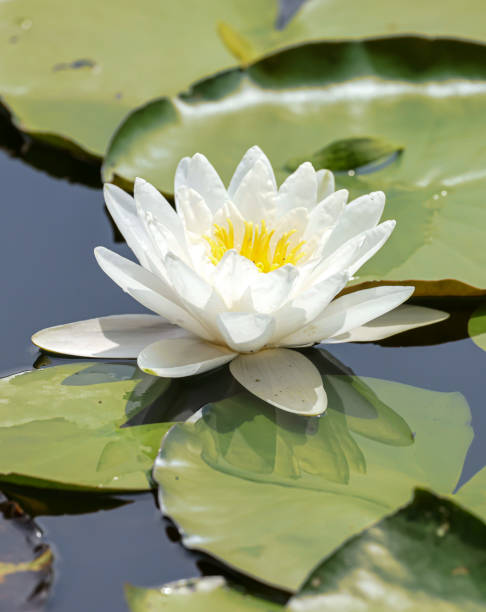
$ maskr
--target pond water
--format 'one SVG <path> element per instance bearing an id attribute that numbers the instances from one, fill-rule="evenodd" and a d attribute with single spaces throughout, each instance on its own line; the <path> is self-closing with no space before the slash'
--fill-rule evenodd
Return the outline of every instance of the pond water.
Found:
<path id="1" fill-rule="evenodd" d="M 124 243 L 115 241 L 114 230 L 105 211 L 96 168 L 74 161 L 62 154 L 49 163 L 50 151 L 41 149 L 24 152 L 27 161 L 10 155 L 8 151 L 0 151 L 3 221 L 0 225 L 0 250 L 2 261 L 2 292 L 0 324 L 2 344 L 0 371 L 2 376 L 31 369 L 42 354 L 29 342 L 31 334 L 42 327 L 109 314 L 143 312 L 142 308 L 107 279 L 94 260 L 93 248 L 101 244 L 127 257 L 130 252 Z M 58 492 L 47 494 L 29 488 L 6 491 L 33 513 L 55 551 L 55 580 L 47 609 L 53 612 L 91 610 L 116 611 L 125 609 L 122 587 L 126 581 L 139 585 L 154 585 L 215 570 L 206 557 L 186 551 L 177 540 L 175 529 L 167 520 L 162 519 L 153 494 L 123 495 L 111 498 Z M 381 344 L 336 345 L 327 350 L 357 374 L 402 382 L 427 389 L 462 392 L 472 411 L 475 436 L 466 460 L 461 481 L 467 480 L 486 463 L 486 412 L 484 408 L 483 380 L 486 355 L 465 334 L 465 322 L 474 305 L 473 301 L 447 301 L 446 307 L 454 310 L 453 323 L 440 324 L 440 329 L 429 333 L 431 345 L 415 346 L 417 339 L 427 339 L 424 332 L 415 332 Z M 35 166 L 48 166 L 56 163 L 58 178 Z M 3 144 L 10 144 L 15 135 L 6 134 Z M 67 360 L 49 358 L 52 365 Z M 411 346 L 392 346 L 408 342 Z"/>

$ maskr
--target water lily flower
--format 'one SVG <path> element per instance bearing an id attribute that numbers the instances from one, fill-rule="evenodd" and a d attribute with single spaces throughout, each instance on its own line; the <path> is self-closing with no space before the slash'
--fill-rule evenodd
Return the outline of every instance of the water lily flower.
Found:
<path id="1" fill-rule="evenodd" d="M 376 340 L 448 317 L 444 312 L 402 304 L 414 293 L 412 286 L 380 286 L 338 296 L 360 267 L 386 242 L 395 226 L 395 221 L 380 222 L 386 198 L 382 192 L 369 193 L 347 204 L 347 190 L 335 191 L 333 174 L 325 169 L 317 171 L 306 161 L 278 187 L 270 161 L 257 146 L 246 152 L 226 189 L 215 169 L 201 153 L 181 160 L 175 174 L 175 210 L 151 184 L 137 178 L 133 198 L 114 185 L 105 185 L 105 198 L 108 209 L 140 264 L 133 262 L 105 248 L 97 247 L 94 252 L 99 265 L 112 280 L 155 315 L 116 315 L 53 327 L 34 333 L 33 342 L 44 350 L 85 357 L 137 358 L 141 370 L 162 377 L 183 377 L 202 373 L 227 363 L 234 377 L 252 393 L 271 404 L 287 411 L 309 415 L 321 414 L 328 405 L 322 379 L 314 364 L 296 348 L 322 343 Z"/>

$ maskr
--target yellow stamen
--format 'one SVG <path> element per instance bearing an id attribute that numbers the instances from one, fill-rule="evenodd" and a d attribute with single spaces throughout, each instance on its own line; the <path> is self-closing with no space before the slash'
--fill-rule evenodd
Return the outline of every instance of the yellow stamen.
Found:
<path id="1" fill-rule="evenodd" d="M 235 245 L 234 227 L 231 220 L 227 219 L 228 229 L 214 223 L 212 237 L 205 235 L 204 239 L 209 243 L 209 259 L 216 266 L 227 251 L 235 248 L 240 254 L 253 262 L 261 272 L 266 273 L 281 267 L 286 264 L 297 264 L 306 254 L 301 250 L 306 241 L 301 241 L 291 249 L 290 238 L 296 233 L 295 229 L 285 233 L 280 237 L 272 251 L 270 242 L 276 230 L 269 231 L 263 219 L 260 224 L 244 221 L 245 227 L 243 238 L 239 250 Z"/>

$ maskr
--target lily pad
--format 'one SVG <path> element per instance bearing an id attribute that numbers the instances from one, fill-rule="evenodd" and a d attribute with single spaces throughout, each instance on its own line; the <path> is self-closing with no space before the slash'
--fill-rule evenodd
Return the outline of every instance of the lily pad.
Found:
<path id="1" fill-rule="evenodd" d="M 0 609 L 11 612 L 20 611 L 27 612 L 43 609 L 52 580 L 53 553 L 44 539 L 41 531 L 34 521 L 27 516 L 17 504 L 6 500 L 0 492 Z"/>
<path id="2" fill-rule="evenodd" d="M 357 6 L 355 0 L 306 0 L 290 23 L 278 36 L 279 45 L 294 44 L 317 39 L 339 40 L 371 37 L 394 36 L 401 34 L 416 34 L 425 36 L 454 37 L 485 42 L 486 38 L 484 27 L 484 3 L 480 0 L 467 0 L 463 3 L 447 3 L 447 10 L 440 11 L 434 2 L 424 3 L 419 0 L 407 0 L 405 11 L 402 0 L 367 0 L 366 5 Z M 239 29 L 239 35 L 247 40 L 248 45 L 264 48 L 276 40 L 275 34 L 264 29 Z"/>
<path id="3" fill-rule="evenodd" d="M 115 491 L 147 490 L 151 488 L 150 470 L 164 434 L 172 426 L 171 421 L 122 427 L 126 422 L 154 402 L 153 384 L 160 395 L 170 387 L 170 381 L 144 375 L 133 365 L 117 363 L 72 363 L 15 375 L 0 381 L 0 482 L 51 488 Z"/>
<path id="4" fill-rule="evenodd" d="M 130 183 L 139 175 L 167 193 L 172 192 L 174 172 L 180 159 L 199 150 L 207 156 L 227 183 L 245 149 L 257 143 L 268 153 L 281 183 L 289 173 L 285 166 L 291 158 L 310 156 L 336 141 L 367 137 L 405 149 L 387 168 L 364 176 L 338 176 L 338 185 L 349 189 L 353 197 L 375 190 L 384 190 L 388 199 L 384 216 L 398 220 L 397 230 L 382 250 L 363 267 L 355 284 L 411 282 L 417 286 L 416 295 L 443 295 L 484 293 L 486 289 L 486 252 L 482 247 L 486 234 L 486 208 L 481 205 L 486 187 L 486 147 L 479 129 L 486 111 L 486 47 L 447 39 L 434 41 L 408 37 L 356 42 L 310 44 L 276 53 L 240 70 L 227 71 L 197 83 L 187 92 L 175 97 L 158 99 L 129 114 L 113 138 L 103 166 L 103 180 Z"/>
<path id="5" fill-rule="evenodd" d="M 205 577 L 168 584 L 158 588 L 144 588 L 127 585 L 125 590 L 127 601 L 132 612 L 191 610 L 195 612 L 252 612 L 289 611 L 299 612 L 315 610 L 322 612 L 388 612 L 392 609 L 423 610 L 436 610 L 440 612 L 479 612 L 484 609 L 486 565 L 486 550 L 477 544 L 486 540 L 486 527 L 484 523 L 454 503 L 424 490 L 419 490 L 410 504 L 350 540 L 327 561 L 318 565 L 301 589 L 286 605 L 250 593 L 239 585 L 228 582 L 221 576 Z"/>
<path id="6" fill-rule="evenodd" d="M 308 579 L 300 592 L 287 606 L 291 611 L 316 610 L 323 612 L 386 612 L 399 606 L 403 610 L 432 610 L 440 612 L 481 612 L 486 598 L 486 549 L 477 543 L 486 541 L 486 524 L 447 499 L 441 499 L 426 491 L 418 491 L 411 504 L 348 542 L 326 563 L 318 567 Z"/>
<path id="7" fill-rule="evenodd" d="M 273 30 L 277 7 L 276 0 L 226 0 L 223 4 L 217 0 L 172 2 L 145 0 L 142 10 L 133 3 L 121 3 L 113 1 L 75 0 L 68 11 L 62 0 L 50 0 L 46 3 L 35 0 L 17 0 L 13 2 L 0 2 L 0 53 L 2 60 L 0 71 L 0 97 L 12 114 L 16 124 L 21 130 L 57 144 L 83 150 L 90 155 L 102 156 L 114 130 L 127 112 L 157 95 L 176 93 L 195 80 L 238 63 L 218 33 L 218 22 L 225 21 L 242 30 Z M 245 51 L 251 58 L 262 53 L 248 44 Z"/>
<path id="8" fill-rule="evenodd" d="M 176 425 L 165 438 L 154 471 L 154 478 L 159 483 L 161 507 L 178 525 L 187 547 L 205 551 L 233 567 L 261 581 L 289 590 L 298 590 L 311 570 L 345 541 L 406 503 L 416 486 L 425 486 L 444 494 L 453 493 L 472 437 L 469 408 L 462 395 L 434 392 L 387 381 L 332 375 L 323 379 L 329 400 L 328 411 L 320 418 L 306 418 L 281 412 L 245 393 L 206 407 L 199 422 Z"/>
<path id="9" fill-rule="evenodd" d="M 486 303 L 482 303 L 472 314 L 468 322 L 468 334 L 476 345 L 481 349 L 486 351 Z"/>

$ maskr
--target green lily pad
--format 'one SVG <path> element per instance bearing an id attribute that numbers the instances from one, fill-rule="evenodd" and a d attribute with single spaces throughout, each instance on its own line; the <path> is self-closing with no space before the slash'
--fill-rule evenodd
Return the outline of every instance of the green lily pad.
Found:
<path id="1" fill-rule="evenodd" d="M 150 470 L 163 436 L 173 423 L 167 422 L 122 427 L 137 411 L 141 411 L 155 399 L 149 387 L 155 385 L 159 394 L 168 389 L 171 381 L 145 376 L 135 366 L 116 363 L 72 363 L 15 375 L 0 381 L 0 481 L 40 487 L 105 491 L 145 490 L 151 488 Z"/>
<path id="2" fill-rule="evenodd" d="M 289 611 L 300 612 L 315 610 L 322 612 L 388 612 L 393 609 L 422 610 L 436 610 L 440 612 L 479 612 L 483 610 L 486 593 L 486 550 L 477 544 L 486 540 L 486 524 L 453 502 L 420 489 L 410 504 L 350 540 L 328 560 L 320 564 L 311 574 L 299 592 L 285 605 L 274 602 L 259 595 L 253 595 L 239 585 L 229 583 L 220 576 L 204 577 L 165 585 L 159 588 L 144 588 L 127 585 L 125 590 L 127 601 L 132 612 L 161 611 L 173 612 L 190 608 L 193 612 L 251 612 Z"/>
<path id="3" fill-rule="evenodd" d="M 253 596 L 241 588 L 228 585 L 223 577 L 217 576 L 188 579 L 165 585 L 159 588 L 147 588 L 125 585 L 125 596 L 131 612 L 183 611 L 189 609 L 193 612 L 275 612 L 283 609 L 281 605 Z"/>
<path id="4" fill-rule="evenodd" d="M 386 612 L 399 607 L 405 610 L 432 610 L 440 612 L 481 612 L 486 600 L 486 549 L 478 543 L 486 541 L 486 524 L 449 500 L 441 499 L 426 491 L 418 491 L 411 504 L 348 542 L 326 563 L 320 566 L 312 573 L 298 595 L 292 599 L 288 607 L 292 611 L 315 610 L 322 612 Z"/>
<path id="5" fill-rule="evenodd" d="M 449 495 L 457 483 L 472 436 L 469 407 L 461 395 L 435 392 L 381 380 L 332 375 L 323 379 L 329 400 L 328 411 L 320 418 L 299 417 L 275 409 L 245 393 L 206 407 L 199 422 L 176 425 L 165 438 L 154 468 L 154 478 L 160 484 L 161 507 L 179 525 L 186 547 L 202 550 L 261 581 L 289 590 L 298 590 L 311 570 L 345 541 L 406 503 L 416 486 L 424 486 Z"/>
<path id="6" fill-rule="evenodd" d="M 36 523 L 24 513 L 18 504 L 6 500 L 0 492 L 0 609 L 11 612 L 20 611 L 28 612 L 43 609 L 52 580 L 53 566 L 53 554 Z"/>
<path id="7" fill-rule="evenodd" d="M 358 5 L 352 0 L 312 0 L 304 3 L 290 23 L 278 36 L 278 41 L 281 46 L 321 39 L 333 40 L 358 39 L 369 37 L 395 36 L 401 34 L 413 34 L 442 37 L 455 37 L 485 42 L 486 36 L 484 25 L 484 3 L 480 0 L 467 0 L 463 3 L 447 3 L 447 10 L 440 11 L 434 2 L 424 3 L 419 0 L 408 0 L 405 9 L 402 0 L 367 0 L 366 5 Z M 263 48 L 275 42 L 275 34 L 260 28 L 239 29 L 238 34 L 246 40 L 248 45 Z"/>
<path id="8" fill-rule="evenodd" d="M 382 250 L 364 266 L 354 284 L 414 282 L 417 295 L 469 294 L 486 292 L 486 251 L 481 247 L 486 236 L 486 209 L 481 205 L 486 187 L 486 146 L 479 126 L 486 112 L 486 49 L 481 45 L 445 40 L 435 41 L 412 38 L 397 38 L 360 42 L 311 44 L 286 50 L 256 62 L 243 71 L 228 71 L 199 82 L 185 95 L 156 100 L 128 115 L 111 142 L 103 167 L 103 180 L 130 183 L 138 175 L 155 184 L 159 189 L 170 194 L 178 160 L 199 150 L 207 156 L 227 183 L 244 151 L 257 142 L 270 157 L 280 182 L 288 175 L 288 160 L 310 156 L 332 142 L 367 137 L 405 149 L 389 166 L 366 176 L 338 176 L 338 185 L 349 189 L 353 197 L 375 190 L 384 190 L 388 200 L 384 217 L 397 219 L 397 230 Z"/>
<path id="9" fill-rule="evenodd" d="M 114 130 L 127 112 L 157 95 L 176 93 L 195 80 L 238 63 L 226 44 L 242 59 L 262 54 L 248 43 L 243 58 L 229 36 L 222 38 L 218 31 L 218 23 L 225 21 L 240 29 L 273 30 L 277 6 L 275 0 L 227 0 L 223 3 L 217 0 L 173 2 L 145 0 L 142 10 L 133 3 L 121 3 L 113 1 L 75 0 L 68 11 L 62 0 L 51 0 L 46 4 L 35 0 L 0 2 L 0 53 L 2 60 L 0 71 L 0 96 L 20 130 L 60 145 L 81 149 L 90 155 L 102 156 Z"/>
<path id="10" fill-rule="evenodd" d="M 476 345 L 481 349 L 486 351 L 486 303 L 482 303 L 472 314 L 468 322 L 468 334 Z"/>

